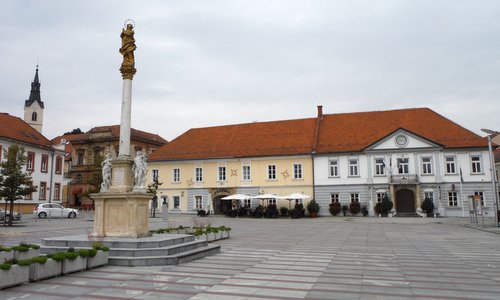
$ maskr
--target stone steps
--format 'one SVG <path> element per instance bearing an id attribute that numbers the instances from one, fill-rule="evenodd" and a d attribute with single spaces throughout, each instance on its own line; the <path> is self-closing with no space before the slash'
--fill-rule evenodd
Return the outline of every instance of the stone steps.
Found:
<path id="1" fill-rule="evenodd" d="M 128 266 L 144 266 L 177 264 L 220 252 L 220 245 L 209 245 L 206 240 L 197 240 L 193 235 L 179 234 L 161 234 L 142 238 L 100 238 L 99 242 L 110 248 L 109 259 L 109 265 Z M 77 249 L 90 248 L 96 240 L 86 235 L 77 235 L 79 236 L 61 237 L 46 239 L 42 239 L 41 253 L 48 254 L 66 250 L 70 247 Z"/>

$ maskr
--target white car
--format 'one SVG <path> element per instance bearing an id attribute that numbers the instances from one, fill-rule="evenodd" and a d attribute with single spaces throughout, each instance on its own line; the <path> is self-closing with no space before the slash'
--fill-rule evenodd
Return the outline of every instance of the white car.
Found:
<path id="1" fill-rule="evenodd" d="M 61 205 L 57 203 L 46 203 L 44 204 L 40 204 L 35 208 L 33 212 L 34 216 L 39 218 L 44 219 L 48 217 L 53 218 L 71 218 L 69 219 L 76 218 L 79 214 L 79 210 L 71 208 L 66 208 Z"/>
<path id="2" fill-rule="evenodd" d="M 12 215 L 8 210 L 6 214 L 4 209 L 0 208 L 0 221 L 4 221 L 5 217 L 6 219 L 5 221 L 8 223 L 12 217 L 13 219 L 13 221 L 20 221 L 21 219 L 21 214 L 20 214 L 16 212 Z"/>

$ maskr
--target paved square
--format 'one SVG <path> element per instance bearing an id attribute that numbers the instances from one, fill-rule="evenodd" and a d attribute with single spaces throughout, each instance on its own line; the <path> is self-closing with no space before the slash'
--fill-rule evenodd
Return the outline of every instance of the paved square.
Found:
<path id="1" fill-rule="evenodd" d="M 418 218 L 362 218 L 326 217 L 314 219 L 257 219 L 213 217 L 201 219 L 184 215 L 171 215 L 168 222 L 152 219 L 151 228 L 183 225 L 192 226 L 194 222 L 209 222 L 213 225 L 226 225 L 233 228 L 230 239 L 216 242 L 222 244 L 222 253 L 176 266 L 138 267 L 133 268 L 109 266 L 28 284 L 0 291 L 0 299 L 500 299 L 500 234 L 467 227 L 468 220 L 445 218 L 434 219 Z M 80 225 L 60 230 L 52 223 L 43 231 L 41 222 L 28 233 L 29 229 L 13 231 L 3 241 L 22 239 L 35 243 L 43 236 L 57 236 L 88 231 L 93 223 L 80 219 Z"/>

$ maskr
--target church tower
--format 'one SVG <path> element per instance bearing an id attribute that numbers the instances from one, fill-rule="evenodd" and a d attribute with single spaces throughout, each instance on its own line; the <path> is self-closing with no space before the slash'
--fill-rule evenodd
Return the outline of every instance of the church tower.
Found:
<path id="1" fill-rule="evenodd" d="M 38 64 L 37 66 L 34 80 L 31 84 L 31 89 L 29 99 L 25 101 L 24 112 L 24 121 L 26 122 L 35 129 L 42 134 L 43 118 L 44 104 L 41 100 L 40 91 L 40 87 L 41 85 L 39 81 L 38 70 Z"/>

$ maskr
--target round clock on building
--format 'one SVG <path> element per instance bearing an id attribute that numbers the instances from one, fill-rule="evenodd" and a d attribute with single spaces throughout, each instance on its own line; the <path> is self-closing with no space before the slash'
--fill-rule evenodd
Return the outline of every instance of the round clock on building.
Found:
<path id="1" fill-rule="evenodd" d="M 399 135 L 395 137 L 395 142 L 398 147 L 405 147 L 408 143 L 408 138 L 404 135 Z"/>

